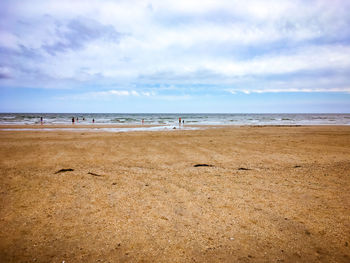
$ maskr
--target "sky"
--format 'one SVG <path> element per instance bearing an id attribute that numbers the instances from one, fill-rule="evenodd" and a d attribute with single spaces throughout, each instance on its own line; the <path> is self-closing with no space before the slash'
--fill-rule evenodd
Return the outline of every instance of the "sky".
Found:
<path id="1" fill-rule="evenodd" d="M 53 0 L 49 1 L 1 0 L 0 5 L 0 112 L 104 112 L 127 113 L 295 113 L 350 113 L 350 1 L 344 0 L 167 0 L 148 1 L 144 0 Z"/>

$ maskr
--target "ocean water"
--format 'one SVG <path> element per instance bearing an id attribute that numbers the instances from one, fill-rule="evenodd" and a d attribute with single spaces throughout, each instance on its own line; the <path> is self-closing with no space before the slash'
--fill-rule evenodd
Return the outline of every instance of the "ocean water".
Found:
<path id="1" fill-rule="evenodd" d="M 138 125 L 144 120 L 144 124 L 153 125 L 162 125 L 166 126 L 177 125 L 179 117 L 185 121 L 185 125 L 270 125 L 350 125 L 350 114 L 202 114 L 162 114 L 158 113 L 152 114 L 141 114 L 97 113 L 40 113 L 0 113 L 0 125 L 36 124 L 40 124 L 40 118 L 42 116 L 45 124 L 72 124 L 72 117 L 78 118 L 78 124 L 91 124 L 93 118 L 95 121 L 95 125 L 103 124 Z"/>

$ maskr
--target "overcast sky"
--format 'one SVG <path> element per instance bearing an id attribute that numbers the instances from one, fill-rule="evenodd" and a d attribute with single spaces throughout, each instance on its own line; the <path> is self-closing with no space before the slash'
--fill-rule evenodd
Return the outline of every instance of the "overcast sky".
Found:
<path id="1" fill-rule="evenodd" d="M 227 0 L 165 0 L 151 1 L 63 0 L 45 1 L 1 0 L 0 8 L 0 111 L 5 112 L 350 112 L 350 1 L 346 0 L 247 0 L 243 1 Z"/>

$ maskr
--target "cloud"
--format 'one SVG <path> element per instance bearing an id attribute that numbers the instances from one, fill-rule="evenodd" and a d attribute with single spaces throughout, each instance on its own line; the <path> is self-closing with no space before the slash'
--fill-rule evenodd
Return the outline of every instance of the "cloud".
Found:
<path id="1" fill-rule="evenodd" d="M 120 34 L 111 26 L 106 26 L 101 24 L 94 20 L 86 18 L 77 18 L 67 22 L 66 24 L 62 25 L 56 22 L 56 29 L 55 27 L 56 35 L 60 38 L 53 43 L 43 45 L 42 48 L 52 55 L 54 55 L 58 52 L 63 52 L 69 50 L 78 50 L 84 47 L 87 43 L 97 39 L 103 38 L 107 41 L 117 42 L 120 38 Z"/>
<path id="2" fill-rule="evenodd" d="M 245 2 L 233 0 L 201 1 L 190 0 L 126 1 L 93 0 L 88 3 L 82 0 L 70 1 L 36 1 L 26 2 L 14 0 L 4 2 L 1 14 L 4 18 L 0 23 L 0 56 L 1 66 L 7 69 L 7 73 L 0 73 L 0 86 L 21 86 L 43 88 L 68 88 L 95 87 L 96 96 L 154 96 L 147 91 L 134 90 L 134 86 L 142 87 L 153 86 L 155 91 L 174 85 L 190 88 L 200 84 L 209 85 L 205 92 L 212 93 L 234 86 L 239 91 L 281 92 L 290 90 L 303 92 L 316 91 L 348 92 L 350 65 L 350 18 L 347 13 L 350 7 L 350 1 L 335 0 L 331 2 L 324 0 L 288 0 L 284 1 L 270 0 L 265 1 L 253 0 Z M 108 87 L 130 87 L 128 89 L 111 91 Z M 178 89 L 171 96 L 183 96 Z M 321 81 L 323 75 L 329 81 Z M 309 74 L 306 79 L 302 74 Z M 312 84 L 317 82 L 321 87 Z"/>
<path id="3" fill-rule="evenodd" d="M 336 93 L 340 92 L 345 93 L 343 92 L 348 93 L 350 94 L 350 87 L 345 87 L 341 88 L 326 89 L 318 88 L 295 88 L 275 89 L 259 89 L 245 90 L 227 89 L 226 91 L 232 94 L 236 94 L 240 92 L 247 94 L 256 93 L 262 94 L 260 93 L 297 93 L 295 92 L 310 93 L 315 92 L 320 93 L 318 92 L 327 93 Z"/>
<path id="4" fill-rule="evenodd" d="M 72 94 L 68 96 L 60 96 L 56 98 L 63 100 L 78 100 L 93 101 L 100 100 L 107 101 L 116 99 L 120 98 L 129 99 L 137 98 L 153 100 L 170 101 L 181 101 L 188 100 L 194 97 L 189 94 L 179 94 L 169 93 L 167 88 L 164 90 L 168 92 L 157 92 L 151 88 L 147 90 L 127 90 L 125 89 L 121 90 L 117 89 L 102 91 L 91 92 L 87 92 L 76 94 Z M 170 89 L 171 92 L 177 89 Z"/>
<path id="5" fill-rule="evenodd" d="M 205 65 L 210 71 L 217 72 L 221 74 L 233 76 L 265 74 L 282 74 L 307 70 L 338 69 L 350 68 L 350 46 L 336 45 L 331 46 L 311 46 L 299 48 L 296 52 L 273 55 L 270 54 L 266 56 L 258 57 L 249 60 L 232 62 L 230 60 L 224 59 L 209 62 Z"/>
<path id="6" fill-rule="evenodd" d="M 0 65 L 0 79 L 7 79 L 11 78 L 11 76 L 10 69 L 6 67 L 1 67 Z"/>
<path id="7" fill-rule="evenodd" d="M 109 90 L 107 91 L 90 92 L 82 95 L 85 96 L 92 96 L 92 97 L 96 96 L 100 97 L 101 96 L 105 97 L 114 96 L 139 96 L 144 94 L 134 90 Z"/>
<path id="8" fill-rule="evenodd" d="M 132 91 L 130 92 L 126 90 L 111 90 L 107 91 L 95 92 L 91 93 L 91 95 L 100 96 L 104 96 L 108 95 L 107 96 L 111 95 L 120 96 L 128 96 L 132 94 L 132 95 L 136 94 L 137 95 L 139 94 L 135 91 Z"/>
<path id="9" fill-rule="evenodd" d="M 125 90 L 127 89 L 122 90 L 116 89 L 112 89 L 114 90 L 99 91 L 87 92 L 79 94 L 75 94 L 71 96 L 68 98 L 83 99 L 88 99 L 103 98 L 108 99 L 118 97 L 149 97 L 156 96 L 155 92 L 151 90 L 147 91 L 143 90 L 138 91 L 136 90 Z M 69 97 L 62 97 L 61 97 L 61 99 L 63 98 L 65 99 Z"/>

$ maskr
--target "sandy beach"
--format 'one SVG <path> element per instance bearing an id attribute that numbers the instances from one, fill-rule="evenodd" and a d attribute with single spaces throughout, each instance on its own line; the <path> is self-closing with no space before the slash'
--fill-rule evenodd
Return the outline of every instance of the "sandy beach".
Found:
<path id="1" fill-rule="evenodd" d="M 350 262 L 350 126 L 254 127 L 250 126 L 236 127 L 232 126 L 188 131 L 183 130 L 167 131 L 114 133 L 109 132 L 45 131 L 0 131 L 0 262 L 229 262 Z"/>

